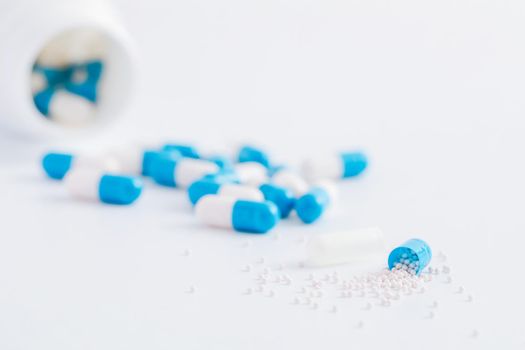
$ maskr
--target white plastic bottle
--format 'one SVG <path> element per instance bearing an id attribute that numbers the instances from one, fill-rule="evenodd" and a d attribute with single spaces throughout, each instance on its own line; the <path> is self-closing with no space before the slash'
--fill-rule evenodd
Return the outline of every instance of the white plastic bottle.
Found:
<path id="1" fill-rule="evenodd" d="M 80 136 L 94 130 L 98 130 L 117 118 L 129 102 L 133 84 L 135 57 L 132 42 L 127 32 L 106 0 L 20 0 L 14 1 L 0 0 L 0 101 L 0 131 L 14 131 L 42 139 L 58 139 L 70 136 Z M 72 127 L 66 123 L 44 117 L 37 109 L 33 100 L 35 89 L 35 77 L 33 73 L 33 66 L 43 51 L 54 39 L 62 37 L 66 33 L 74 32 L 95 33 L 104 38 L 106 49 L 104 55 L 104 70 L 97 93 L 101 97 L 97 99 L 96 114 L 89 123 L 85 123 L 80 127 Z M 75 47 L 76 52 L 82 53 L 82 47 Z M 69 43 L 78 43 L 82 40 L 70 40 Z"/>

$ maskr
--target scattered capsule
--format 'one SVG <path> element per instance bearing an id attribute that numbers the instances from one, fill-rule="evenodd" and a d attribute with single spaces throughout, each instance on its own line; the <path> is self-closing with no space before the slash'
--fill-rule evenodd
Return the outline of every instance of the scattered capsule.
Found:
<path id="1" fill-rule="evenodd" d="M 368 161 L 364 153 L 360 152 L 342 152 L 344 153 L 328 155 L 322 158 L 314 159 L 310 159 L 303 162 L 302 169 L 304 174 L 309 180 L 322 179 L 326 178 L 331 179 L 339 179 L 353 177 L 362 173 L 368 165 Z"/>
<path id="2" fill-rule="evenodd" d="M 295 209 L 298 216 L 305 224 L 310 224 L 318 220 L 324 213 L 332 201 L 332 194 L 333 190 L 329 189 L 327 185 L 319 185 L 312 188 L 295 202 Z"/>
<path id="3" fill-rule="evenodd" d="M 268 154 L 262 150 L 258 148 L 248 145 L 247 145 L 240 148 L 238 152 L 237 160 L 241 163 L 246 162 L 256 162 L 262 165 L 267 168 L 271 167 L 270 166 L 270 162 Z"/>
<path id="4" fill-rule="evenodd" d="M 289 216 L 290 213 L 293 209 L 295 204 L 295 200 L 294 196 L 292 192 L 286 188 L 272 184 L 263 184 L 258 188 L 263 195 L 265 200 L 272 202 L 276 205 L 279 211 L 281 218 L 285 218 Z"/>
<path id="5" fill-rule="evenodd" d="M 414 270 L 417 275 L 429 264 L 432 257 L 432 251 L 427 243 L 419 239 L 412 239 L 407 241 L 400 246 L 391 251 L 388 258 L 388 265 L 391 270 L 402 260 L 402 254 L 406 254 L 412 259 L 405 259 L 410 261 L 418 261 L 417 268 Z"/>
<path id="6" fill-rule="evenodd" d="M 274 170 L 271 180 L 271 183 L 281 187 L 289 189 L 295 197 L 299 197 L 308 191 L 309 186 L 307 182 L 298 174 L 292 170 L 285 167 Z"/>
<path id="7" fill-rule="evenodd" d="M 178 152 L 184 157 L 197 159 L 200 158 L 200 154 L 197 149 L 193 146 L 185 144 L 169 143 L 164 145 L 162 148 L 165 151 L 172 151 L 174 150 Z"/>
<path id="8" fill-rule="evenodd" d="M 179 187 L 186 188 L 194 182 L 200 179 L 205 175 L 217 173 L 219 169 L 215 163 L 205 160 L 189 158 L 184 158 L 174 159 L 170 157 L 165 157 L 161 156 L 154 159 L 150 167 L 151 175 L 155 182 L 161 185 L 172 187 Z"/>
<path id="9" fill-rule="evenodd" d="M 144 148 L 136 146 L 130 146 L 114 150 L 109 154 L 119 163 L 119 169 L 122 173 L 147 176 L 150 176 L 152 165 L 160 158 L 166 158 L 174 160 L 181 158 L 181 153 L 175 150 L 166 151 Z"/>
<path id="10" fill-rule="evenodd" d="M 323 158 L 306 160 L 303 164 L 302 167 L 303 172 L 307 178 L 311 180 L 328 178 L 329 179 L 337 179 L 353 177 L 358 175 L 364 171 L 368 163 L 366 156 L 360 152 L 345 152 L 343 153 L 330 155 Z"/>
<path id="11" fill-rule="evenodd" d="M 133 203 L 140 195 L 142 191 L 143 185 L 142 181 L 138 177 L 104 174 L 97 170 L 87 169 L 78 169 L 69 173 L 65 178 L 65 185 L 71 195 L 75 197 L 83 199 L 98 200 L 102 202 L 112 204 L 127 205 Z"/>
<path id="12" fill-rule="evenodd" d="M 188 189 L 188 195 L 191 202 L 194 206 L 203 196 L 211 194 L 230 197 L 238 199 L 257 201 L 264 201 L 264 194 L 258 189 L 245 185 L 226 183 L 222 183 L 206 180 L 198 180 L 191 184 Z"/>
<path id="13" fill-rule="evenodd" d="M 119 171 L 118 165 L 114 160 L 109 157 L 101 156 L 77 156 L 67 153 L 50 152 L 50 153 L 45 154 L 42 160 L 42 165 L 44 170 L 48 177 L 58 180 L 62 180 L 69 171 L 78 168 L 91 168 L 113 172 Z"/>
<path id="14" fill-rule="evenodd" d="M 238 200 L 234 198 L 214 195 L 206 195 L 196 204 L 195 209 L 196 216 L 203 222 L 211 226 L 226 228 L 231 228 L 237 231 L 252 233 L 266 233 L 276 225 L 279 220 L 279 212 L 277 207 L 270 201 L 259 202 L 242 200 Z"/>

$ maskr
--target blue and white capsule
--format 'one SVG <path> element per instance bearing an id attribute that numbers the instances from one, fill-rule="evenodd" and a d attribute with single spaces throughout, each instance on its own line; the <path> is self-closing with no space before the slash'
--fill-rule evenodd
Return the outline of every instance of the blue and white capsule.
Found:
<path id="1" fill-rule="evenodd" d="M 279 221 L 279 211 L 274 203 L 267 201 L 255 201 L 241 200 L 230 197 L 214 195 L 206 195 L 198 201 L 195 207 L 195 211 L 197 218 L 207 225 L 221 228 L 232 229 L 236 231 L 242 232 L 262 234 L 267 232 L 274 228 Z"/>
<path id="2" fill-rule="evenodd" d="M 303 223 L 308 224 L 314 223 L 322 217 L 330 206 L 334 203 L 337 196 L 337 190 L 334 184 L 328 181 L 323 181 L 316 184 L 296 201 L 295 205 L 295 209 L 298 216 Z"/>
<path id="3" fill-rule="evenodd" d="M 328 155 L 320 158 L 306 160 L 303 162 L 302 167 L 303 174 L 308 180 L 329 179 L 338 179 L 354 177 L 362 173 L 366 169 L 368 162 L 366 155 L 361 152 L 345 152 L 341 153 Z"/>
<path id="4" fill-rule="evenodd" d="M 238 150 L 237 161 L 241 163 L 246 162 L 256 162 L 262 165 L 266 168 L 270 168 L 270 157 L 266 152 L 259 148 L 248 145 L 244 145 Z"/>
<path id="5" fill-rule="evenodd" d="M 193 183 L 188 189 L 188 196 L 193 206 L 203 197 L 210 194 L 214 194 L 246 200 L 257 201 L 262 201 L 266 200 L 272 202 L 278 207 L 281 218 L 286 218 L 292 210 L 294 206 L 295 199 L 292 193 L 287 189 L 270 184 L 262 184 L 259 188 L 233 183 L 222 183 L 205 179 L 204 178 Z"/>
<path id="6" fill-rule="evenodd" d="M 107 173 L 91 169 L 77 169 L 68 173 L 64 180 L 66 187 L 71 195 L 76 198 L 87 200 L 97 200 L 108 204 L 125 205 L 131 204 L 137 200 L 141 194 L 143 187 L 143 183 L 140 178 L 132 176 L 125 176 Z"/>
<path id="7" fill-rule="evenodd" d="M 170 187 L 177 187 L 186 188 L 196 181 L 207 175 L 218 173 L 220 169 L 215 163 L 206 160 L 182 157 L 182 158 L 175 159 L 168 157 L 156 157 L 151 165 L 151 176 L 154 180 L 158 184 Z"/>
<path id="8" fill-rule="evenodd" d="M 430 246 L 424 241 L 420 239 L 411 239 L 392 250 L 388 258 L 388 263 L 389 269 L 404 270 L 413 275 L 419 275 L 430 262 L 432 257 L 432 252 Z"/>
<path id="9" fill-rule="evenodd" d="M 191 202 L 194 205 L 202 198 L 207 195 L 213 194 L 240 199 L 255 201 L 263 201 L 264 197 L 262 192 L 256 188 L 244 185 L 232 183 L 222 183 L 205 179 L 201 179 L 191 184 L 188 189 L 188 195 Z"/>
<path id="10" fill-rule="evenodd" d="M 127 174 L 149 176 L 151 175 L 151 169 L 155 161 L 160 158 L 164 158 L 176 160 L 181 158 L 181 154 L 175 150 L 167 151 L 133 145 L 119 148 L 112 151 L 111 156 L 115 159 L 119 166 L 121 172 Z"/>
<path id="11" fill-rule="evenodd" d="M 109 171 L 110 172 L 120 171 L 118 163 L 110 157 L 100 155 L 98 156 L 92 156 L 82 155 L 76 156 L 70 153 L 50 152 L 45 154 L 42 160 L 42 167 L 48 177 L 58 180 L 62 180 L 69 171 L 78 168 L 90 168 Z"/>

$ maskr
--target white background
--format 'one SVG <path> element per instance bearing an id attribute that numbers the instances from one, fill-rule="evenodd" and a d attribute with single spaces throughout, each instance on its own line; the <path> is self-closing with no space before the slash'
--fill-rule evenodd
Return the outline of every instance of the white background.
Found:
<path id="1" fill-rule="evenodd" d="M 264 237 L 253 237 L 203 228 L 193 218 L 183 193 L 163 190 L 148 183 L 143 199 L 129 209 L 70 201 L 60 184 L 44 180 L 36 157 L 46 145 L 29 145 L 2 134 L 0 202 L 0 349 L 177 349 L 403 348 L 416 345 L 431 349 L 486 348 L 520 349 L 525 348 L 522 255 L 524 236 L 525 168 L 523 164 L 525 95 L 525 3 L 518 1 L 207 1 L 149 1 L 145 3 L 120 1 L 116 4 L 138 45 L 142 57 L 141 82 L 133 107 L 111 138 L 120 139 L 130 135 L 188 140 L 210 147 L 241 140 L 258 142 L 282 159 L 296 160 L 316 151 L 362 147 L 371 157 L 371 166 L 364 178 L 342 185 L 342 200 L 336 214 L 313 227 L 303 227 L 294 219 Z M 454 276 L 451 286 L 434 280 L 425 295 L 405 298 L 391 307 L 362 311 L 360 301 L 342 301 L 326 295 L 318 310 L 290 305 L 294 291 L 304 284 L 308 272 L 297 268 L 308 237 L 337 228 L 354 228 L 374 225 L 384 229 L 389 247 L 415 236 L 427 240 L 435 250 L 446 253 Z M 242 296 L 243 289 L 254 286 L 253 275 L 240 272 L 244 265 L 251 264 L 264 255 L 269 268 L 280 262 L 294 281 L 290 289 L 275 288 L 276 297 Z M 475 300 L 470 304 L 452 292 L 461 284 Z M 432 320 L 425 319 L 432 301 L 440 303 Z M 352 277 L 353 267 L 339 267 L 339 274 Z M 340 312 L 332 314 L 326 310 L 337 303 Z M 334 269 L 313 272 L 320 277 Z M 182 255 L 186 248 L 192 250 L 189 258 Z M 196 294 L 185 293 L 192 284 Z M 363 329 L 354 328 L 362 320 Z"/>

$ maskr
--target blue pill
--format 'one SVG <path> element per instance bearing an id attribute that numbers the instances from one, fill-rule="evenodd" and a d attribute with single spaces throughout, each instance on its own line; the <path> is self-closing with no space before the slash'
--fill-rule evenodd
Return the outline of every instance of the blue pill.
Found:
<path id="1" fill-rule="evenodd" d="M 51 100 L 55 92 L 54 88 L 49 87 L 38 93 L 33 96 L 33 100 L 35 105 L 38 110 L 42 115 L 47 116 L 49 115 L 49 109 Z"/>
<path id="2" fill-rule="evenodd" d="M 99 197 L 102 202 L 110 204 L 123 205 L 128 205 L 134 202 L 140 195 L 142 191 L 143 185 L 141 180 L 135 177 L 130 176 L 110 175 L 103 175 L 100 180 L 99 189 Z"/>
<path id="3" fill-rule="evenodd" d="M 297 214 L 301 221 L 307 224 L 310 224 L 316 221 L 323 215 L 330 203 L 330 196 L 327 190 L 320 187 L 314 187 L 298 199 L 295 203 L 295 209 Z"/>
<path id="4" fill-rule="evenodd" d="M 178 151 L 184 157 L 193 158 L 197 159 L 200 158 L 200 154 L 196 148 L 194 146 L 182 144 L 168 143 L 163 146 L 163 150 L 167 151 L 174 150 Z"/>
<path id="5" fill-rule="evenodd" d="M 274 203 L 278 207 L 281 218 L 285 218 L 289 216 L 290 212 L 293 210 L 295 203 L 295 198 L 291 190 L 286 188 L 271 184 L 262 184 L 259 188 L 263 195 L 266 200 Z"/>
<path id="6" fill-rule="evenodd" d="M 42 165 L 45 172 L 50 178 L 58 180 L 62 180 L 71 167 L 73 160 L 73 155 L 66 153 L 52 153 L 54 152 L 45 154 L 42 160 Z"/>
<path id="7" fill-rule="evenodd" d="M 427 243 L 420 239 L 411 239 L 392 250 L 388 258 L 388 265 L 390 269 L 394 269 L 398 264 L 407 266 L 407 270 L 414 269 L 415 273 L 419 275 L 422 270 L 430 263 L 432 257 L 432 253 L 431 249 Z"/>
<path id="8" fill-rule="evenodd" d="M 176 151 L 172 151 L 166 152 L 168 151 L 149 150 L 145 150 L 143 154 L 142 161 L 142 176 L 151 176 L 153 164 L 159 159 L 164 158 L 176 160 L 176 159 L 180 158 L 180 153 Z"/>
<path id="9" fill-rule="evenodd" d="M 368 164 L 368 160 L 364 153 L 358 152 L 349 152 L 345 153 L 342 153 L 341 156 L 344 166 L 343 174 L 343 178 L 353 177 L 358 175 L 362 173 L 366 168 Z"/>
<path id="10" fill-rule="evenodd" d="M 238 162 L 242 163 L 243 162 L 256 162 L 261 164 L 267 168 L 271 167 L 270 166 L 270 162 L 268 154 L 262 150 L 258 148 L 251 146 L 246 145 L 240 148 L 238 154 Z"/>

